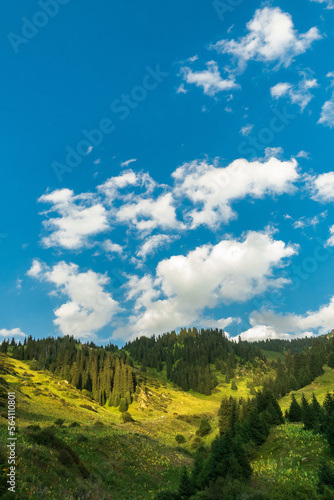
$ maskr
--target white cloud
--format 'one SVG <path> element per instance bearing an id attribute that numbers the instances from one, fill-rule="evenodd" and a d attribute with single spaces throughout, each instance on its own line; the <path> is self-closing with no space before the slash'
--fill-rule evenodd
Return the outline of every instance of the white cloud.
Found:
<path id="1" fill-rule="evenodd" d="M 316 79 L 303 77 L 305 78 L 296 85 L 293 85 L 289 83 L 279 83 L 270 89 L 272 97 L 278 99 L 282 97 L 286 97 L 290 99 L 291 103 L 296 104 L 301 107 L 301 112 L 307 106 L 313 97 L 312 92 L 311 94 L 310 90 L 319 86 Z"/>
<path id="2" fill-rule="evenodd" d="M 254 17 L 247 24 L 248 34 L 238 40 L 222 40 L 211 47 L 222 53 L 226 53 L 235 57 L 238 61 L 240 69 L 244 69 L 248 61 L 252 60 L 264 62 L 275 62 L 279 65 L 289 66 L 295 57 L 300 54 L 305 53 L 311 46 L 314 41 L 321 38 L 319 31 L 316 27 L 312 27 L 307 33 L 300 34 L 295 30 L 291 15 L 284 12 L 279 8 L 263 7 L 265 8 L 256 10 Z"/>
<path id="3" fill-rule="evenodd" d="M 145 242 L 137 253 L 136 255 L 146 260 L 147 257 L 154 254 L 158 248 L 163 247 L 164 247 L 168 244 L 174 239 L 172 236 L 163 234 L 159 234 L 150 237 L 145 240 Z"/>
<path id="4" fill-rule="evenodd" d="M 148 173 L 142 172 L 135 172 L 130 169 L 125 171 L 124 171 L 118 176 L 110 178 L 102 184 L 97 187 L 97 191 L 105 196 L 107 204 L 111 204 L 118 198 L 124 199 L 133 197 L 133 192 L 128 195 L 119 193 L 120 191 L 130 187 L 135 188 L 144 188 L 146 193 L 151 193 L 158 184 L 152 179 Z"/>
<path id="5" fill-rule="evenodd" d="M 122 164 L 120 165 L 122 168 L 127 167 L 132 163 L 137 161 L 137 159 L 130 159 L 128 160 L 120 163 Z"/>
<path id="6" fill-rule="evenodd" d="M 325 334 L 333 329 L 334 319 L 334 297 L 331 297 L 329 304 L 321 306 L 317 311 L 308 311 L 305 315 L 287 314 L 277 314 L 271 310 L 263 309 L 259 311 L 254 311 L 250 317 L 250 322 L 253 327 L 265 328 L 267 327 L 279 334 L 289 334 L 309 336 L 311 334 Z"/>
<path id="7" fill-rule="evenodd" d="M 334 225 L 332 225 L 329 229 L 331 235 L 329 239 L 327 240 L 326 245 L 329 246 L 334 246 Z"/>
<path id="8" fill-rule="evenodd" d="M 293 184 L 298 178 L 296 159 L 288 161 L 282 161 L 273 157 L 262 162 L 258 161 L 249 162 L 245 159 L 236 160 L 223 169 L 210 164 L 205 161 L 201 162 L 195 161 L 185 164 L 177 169 L 172 175 L 175 180 L 174 196 L 179 197 L 187 197 L 197 208 L 188 212 L 191 222 L 191 227 L 194 228 L 202 224 L 213 228 L 220 224 L 225 223 L 236 217 L 236 213 L 232 210 L 231 205 L 233 201 L 242 199 L 248 196 L 255 198 L 260 198 L 266 195 L 279 195 L 285 193 L 292 193 L 294 189 Z"/>
<path id="9" fill-rule="evenodd" d="M 326 9 L 334 9 L 334 5 L 333 0 L 311 0 L 311 1 L 319 3 L 324 4 L 326 5 Z"/>
<path id="10" fill-rule="evenodd" d="M 96 273 L 91 270 L 84 272 L 79 272 L 78 266 L 72 263 L 61 262 L 51 268 L 35 260 L 27 274 L 40 280 L 50 283 L 54 286 L 58 296 L 68 297 L 68 301 L 54 311 L 55 316 L 54 325 L 65 335 L 72 335 L 76 338 L 96 338 L 96 332 L 109 324 L 112 318 L 120 309 L 117 303 L 105 289 L 110 280 L 107 275 Z"/>
<path id="11" fill-rule="evenodd" d="M 310 157 L 310 153 L 309 153 L 305 151 L 301 150 L 301 152 L 300 150 L 296 156 L 296 158 L 302 158 L 309 159 Z"/>
<path id="12" fill-rule="evenodd" d="M 333 94 L 330 100 L 327 101 L 323 104 L 321 112 L 320 119 L 318 120 L 318 124 L 322 124 L 331 128 L 333 128 L 334 126 L 334 94 Z"/>
<path id="13" fill-rule="evenodd" d="M 0 338 L 7 339 L 15 338 L 15 340 L 22 340 L 21 336 L 22 337 L 27 337 L 27 335 L 23 333 L 21 329 L 19 328 L 14 328 L 9 330 L 7 329 L 0 329 Z"/>
<path id="14" fill-rule="evenodd" d="M 265 325 L 257 325 L 240 334 L 241 340 L 244 341 L 253 342 L 265 340 L 276 339 L 287 340 L 291 340 L 295 338 L 301 338 L 310 337 L 314 334 L 310 332 L 306 332 L 294 335 L 277 331 L 275 328 Z"/>
<path id="15" fill-rule="evenodd" d="M 188 92 L 187 88 L 186 90 L 183 82 L 177 89 L 176 92 L 178 94 L 186 94 Z"/>
<path id="16" fill-rule="evenodd" d="M 103 249 L 108 253 L 115 253 L 122 254 L 123 250 L 124 250 L 122 246 L 116 243 L 113 243 L 111 240 L 107 239 L 109 240 L 105 240 L 102 244 Z"/>
<path id="17" fill-rule="evenodd" d="M 252 131 L 254 127 L 254 125 L 249 125 L 251 124 L 247 125 L 241 128 L 240 133 L 244 136 L 248 136 Z"/>
<path id="18" fill-rule="evenodd" d="M 312 194 L 311 195 L 312 199 L 324 203 L 329 203 L 334 202 L 334 172 L 326 172 L 328 173 L 321 174 L 316 177 L 308 177 L 308 187 Z"/>
<path id="19" fill-rule="evenodd" d="M 312 217 L 306 217 L 304 216 L 299 219 L 295 221 L 294 220 L 293 227 L 296 229 L 303 229 L 306 227 L 312 226 L 314 228 L 319 224 L 321 220 L 326 218 L 327 216 L 327 211 L 326 211 Z"/>
<path id="20" fill-rule="evenodd" d="M 142 232 L 149 232 L 158 227 L 165 229 L 174 229 L 181 228 L 182 224 L 177 220 L 175 208 L 173 203 L 174 201 L 171 193 L 161 194 L 156 200 L 153 197 L 147 198 L 141 196 L 133 197 L 134 201 L 123 205 L 117 209 L 115 216 L 118 221 L 122 223 L 130 223 L 138 230 Z"/>
<path id="21" fill-rule="evenodd" d="M 296 247 L 274 240 L 270 232 L 250 232 L 241 240 L 226 239 L 215 245 L 206 245 L 199 247 L 185 255 L 179 255 L 163 260 L 157 265 L 155 277 L 147 276 L 141 279 L 134 277 L 128 283 L 129 288 L 128 299 L 136 299 L 134 313 L 126 326 L 117 330 L 114 336 L 137 335 L 159 334 L 180 327 L 206 322 L 203 315 L 206 308 L 213 308 L 225 303 L 246 301 L 258 294 L 270 289 L 283 287 L 289 281 L 282 277 L 274 276 L 274 270 L 285 265 L 285 260 L 297 252 Z M 229 320 L 220 320 L 220 325 L 226 324 Z"/>
<path id="22" fill-rule="evenodd" d="M 51 217 L 42 222 L 44 226 L 51 234 L 42 238 L 43 245 L 47 247 L 60 247 L 73 250 L 89 246 L 89 238 L 107 230 L 109 228 L 108 221 L 108 215 L 104 207 L 100 204 L 95 202 L 91 194 L 87 194 L 76 196 L 70 189 L 61 189 L 42 196 L 38 201 L 51 204 L 52 208 L 43 215 L 48 215 L 52 212 L 57 212 L 61 216 L 57 218 Z"/>
<path id="23" fill-rule="evenodd" d="M 206 63 L 207 69 L 202 71 L 194 71 L 187 67 L 182 67 L 180 72 L 184 80 L 189 84 L 194 84 L 198 87 L 202 87 L 205 94 L 213 96 L 222 91 L 230 91 L 228 90 L 239 88 L 239 87 L 235 82 L 234 78 L 223 79 L 219 71 L 217 63 L 214 61 L 210 61 Z"/>

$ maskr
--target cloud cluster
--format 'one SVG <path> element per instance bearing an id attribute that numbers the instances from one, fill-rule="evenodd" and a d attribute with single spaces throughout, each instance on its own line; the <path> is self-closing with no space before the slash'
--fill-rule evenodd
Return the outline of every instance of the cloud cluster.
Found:
<path id="1" fill-rule="evenodd" d="M 244 333 L 243 339 L 252 338 L 256 335 L 261 336 L 266 339 L 269 334 L 271 338 L 291 338 L 286 335 L 306 336 L 310 336 L 314 334 L 325 334 L 333 329 L 334 319 L 334 295 L 330 300 L 328 305 L 323 305 L 316 311 L 308 311 L 305 315 L 287 314 L 277 314 L 271 310 L 262 309 L 261 311 L 254 311 L 250 317 L 251 329 Z"/>
<path id="2" fill-rule="evenodd" d="M 326 172 L 328 173 L 321 174 L 315 177 L 310 177 L 308 180 L 308 186 L 311 192 L 312 199 L 319 202 L 326 203 L 330 203 L 334 202 L 334 172 Z"/>
<path id="3" fill-rule="evenodd" d="M 281 161 L 276 158 L 272 157 L 264 161 L 256 161 L 250 162 L 245 159 L 236 160 L 223 169 L 204 161 L 200 162 L 196 161 L 182 165 L 172 174 L 175 180 L 174 192 L 176 197 L 184 197 L 190 199 L 195 208 L 188 212 L 192 228 L 203 225 L 213 228 L 236 217 L 236 213 L 232 210 L 231 205 L 234 201 L 243 199 L 247 196 L 254 198 L 259 198 L 269 195 L 280 195 L 284 193 L 292 193 L 294 189 L 293 184 L 298 179 L 297 164 L 295 159 L 288 161 Z"/>
<path id="4" fill-rule="evenodd" d="M 241 239 L 226 239 L 215 245 L 203 245 L 185 255 L 176 255 L 161 261 L 157 266 L 155 276 L 147 275 L 140 279 L 134 275 L 128 282 L 128 300 L 135 300 L 134 309 L 135 313 L 131 316 L 129 324 L 116 330 L 115 335 L 121 337 L 130 331 L 135 335 L 148 335 L 166 332 L 181 326 L 187 326 L 196 323 L 204 324 L 211 320 L 205 320 L 205 310 L 233 302 L 243 302 L 269 289 L 280 288 L 289 282 L 284 276 L 275 276 L 274 271 L 284 266 L 286 260 L 297 253 L 297 248 L 274 239 L 270 232 L 254 232 L 250 231 Z M 220 319 L 220 325 L 230 324 L 234 319 Z"/>
<path id="5" fill-rule="evenodd" d="M 293 192 L 298 176 L 296 160 L 282 161 L 269 154 L 265 159 L 251 162 L 241 158 L 222 168 L 205 161 L 195 161 L 182 165 L 172 173 L 173 185 L 160 185 L 145 172 L 124 171 L 121 175 L 109 178 L 106 182 L 98 186 L 95 192 L 76 195 L 70 189 L 62 189 L 43 195 L 38 201 L 51 204 L 51 209 L 42 214 L 48 218 L 42 223 L 48 234 L 42 238 L 43 246 L 63 248 L 69 250 L 78 250 L 92 246 L 92 237 L 110 231 L 116 225 L 125 226 L 140 238 L 154 236 L 141 250 L 137 251 L 137 256 L 145 258 L 152 248 L 159 248 L 162 235 L 151 235 L 155 231 L 168 231 L 174 234 L 187 229 L 194 229 L 201 225 L 214 229 L 238 216 L 232 208 L 231 204 L 246 197 L 259 198 Z M 100 246 L 108 253 L 114 252 L 119 253 L 123 250 L 123 245 L 108 239 Z M 178 210 L 183 213 L 183 219 L 179 219 Z M 53 216 L 54 211 L 58 213 L 58 217 Z M 162 238 L 166 243 L 168 235 Z M 183 208 L 190 203 L 191 208 Z"/>
<path id="6" fill-rule="evenodd" d="M 24 334 L 20 328 L 15 328 L 11 329 L 0 329 L 0 339 L 11 339 L 14 337 L 16 341 L 22 341 L 22 338 L 27 337 L 26 334 Z"/>
<path id="7" fill-rule="evenodd" d="M 51 217 L 42 223 L 46 230 L 52 233 L 48 236 L 43 237 L 42 242 L 45 247 L 60 247 L 67 249 L 74 250 L 89 246 L 91 237 L 106 231 L 109 227 L 108 222 L 108 215 L 106 210 L 101 204 L 94 201 L 94 197 L 90 194 L 84 194 L 76 197 L 70 189 L 60 189 L 44 195 L 39 198 L 39 202 L 51 204 L 52 208 L 46 214 L 57 212 L 60 217 Z"/>
<path id="8" fill-rule="evenodd" d="M 322 124 L 331 128 L 333 128 L 334 126 L 334 95 L 333 93 L 332 97 L 323 104 L 320 117 L 318 121 L 319 124 Z"/>
<path id="9" fill-rule="evenodd" d="M 221 40 L 211 47 L 220 53 L 232 55 L 237 60 L 239 68 L 243 71 L 248 61 L 252 60 L 270 63 L 277 63 L 278 66 L 283 65 L 287 68 L 295 57 L 306 52 L 311 46 L 313 42 L 321 38 L 318 28 L 313 27 L 305 33 L 300 34 L 295 30 L 291 15 L 282 11 L 280 8 L 265 7 L 256 11 L 254 16 L 247 24 L 248 34 L 238 40 Z"/>
<path id="10" fill-rule="evenodd" d="M 214 61 L 210 61 L 206 63 L 207 69 L 200 71 L 194 71 L 188 67 L 181 67 L 180 73 L 184 80 L 189 84 L 194 84 L 198 87 L 202 87 L 204 93 L 210 96 L 213 96 L 220 92 L 239 88 L 239 85 L 237 85 L 234 78 L 230 77 L 226 79 L 222 78 L 217 63 Z M 179 88 L 177 93 L 186 93 L 184 87 Z"/>
<path id="11" fill-rule="evenodd" d="M 68 298 L 67 302 L 63 304 L 58 308 L 54 310 L 55 317 L 54 324 L 64 335 L 72 335 L 76 338 L 96 338 L 96 332 L 109 324 L 112 318 L 120 309 L 119 305 L 105 289 L 109 282 L 108 276 L 96 273 L 91 270 L 84 272 L 80 272 L 78 266 L 72 263 L 61 262 L 50 268 L 38 260 L 34 260 L 32 265 L 27 274 L 31 277 L 52 284 L 58 296 Z"/>
<path id="12" fill-rule="evenodd" d="M 313 97 L 313 96 L 310 90 L 314 88 L 318 87 L 317 79 L 312 78 L 305 78 L 296 85 L 293 85 L 289 83 L 279 83 L 274 86 L 270 89 L 272 97 L 278 99 L 284 97 L 289 98 L 290 102 L 298 105 L 301 109 L 302 112 L 306 106 L 307 106 Z"/>

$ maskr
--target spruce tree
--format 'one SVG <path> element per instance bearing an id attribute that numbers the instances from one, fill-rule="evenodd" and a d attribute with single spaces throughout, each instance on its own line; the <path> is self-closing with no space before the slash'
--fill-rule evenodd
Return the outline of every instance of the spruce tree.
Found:
<path id="1" fill-rule="evenodd" d="M 194 493 L 194 488 L 192 484 L 188 475 L 188 472 L 186 467 L 184 467 L 182 473 L 179 487 L 178 492 L 181 499 L 188 500 Z"/>
<path id="2" fill-rule="evenodd" d="M 288 418 L 290 422 L 301 422 L 302 417 L 302 413 L 301 408 L 295 397 L 294 393 L 292 396 L 292 400 L 288 412 Z"/>

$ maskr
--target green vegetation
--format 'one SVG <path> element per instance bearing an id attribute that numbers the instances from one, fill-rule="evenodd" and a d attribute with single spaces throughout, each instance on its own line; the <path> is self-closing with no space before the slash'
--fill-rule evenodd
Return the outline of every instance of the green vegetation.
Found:
<path id="1" fill-rule="evenodd" d="M 17 403 L 18 473 L 17 498 L 88 499 L 147 500 L 152 499 L 211 499 L 224 498 L 235 500 L 325 499 L 334 498 L 334 396 L 334 369 L 330 366 L 334 350 L 334 338 L 325 336 L 315 340 L 305 339 L 288 344 L 251 345 L 246 342 L 232 343 L 219 331 L 198 331 L 194 329 L 164 335 L 156 339 L 140 339 L 120 349 L 111 345 L 103 348 L 90 344 L 83 345 L 71 338 L 34 340 L 30 338 L 22 345 L 4 341 L 0 346 L 0 443 L 5 443 L 7 434 L 6 406 L 8 390 L 15 391 Z M 7 450 L 0 444 L 0 496 L 5 499 L 14 497 L 6 490 Z"/>

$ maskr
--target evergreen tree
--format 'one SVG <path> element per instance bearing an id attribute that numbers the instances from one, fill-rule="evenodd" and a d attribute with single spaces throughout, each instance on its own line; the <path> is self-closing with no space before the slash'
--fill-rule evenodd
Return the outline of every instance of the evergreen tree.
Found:
<path id="1" fill-rule="evenodd" d="M 188 468 L 184 467 L 182 473 L 179 487 L 178 492 L 181 499 L 187 500 L 193 495 L 195 491 L 193 486 L 189 478 L 187 469 Z"/>
<path id="2" fill-rule="evenodd" d="M 290 422 L 300 422 L 302 419 L 302 411 L 300 406 L 296 399 L 294 394 L 292 395 L 292 399 L 288 413 L 288 418 Z"/>
<path id="3" fill-rule="evenodd" d="M 315 420 L 313 412 L 312 407 L 307 401 L 305 397 L 304 393 L 302 394 L 301 407 L 301 411 L 302 421 L 304 424 L 304 428 L 307 430 L 312 430 L 314 426 L 314 422 Z"/>

